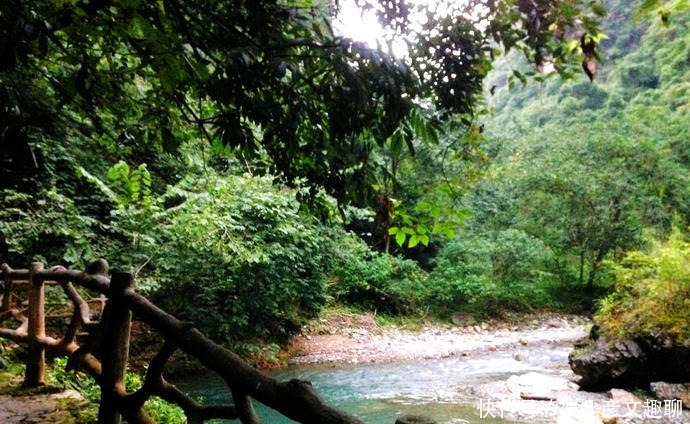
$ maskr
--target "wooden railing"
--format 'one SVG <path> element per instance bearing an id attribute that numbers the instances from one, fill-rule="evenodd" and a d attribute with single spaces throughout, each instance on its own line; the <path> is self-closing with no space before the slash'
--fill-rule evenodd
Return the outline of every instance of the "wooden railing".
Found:
<path id="1" fill-rule="evenodd" d="M 260 422 L 253 408 L 252 398 L 300 423 L 357 423 L 361 421 L 323 403 L 307 381 L 293 379 L 287 382 L 280 382 L 251 367 L 234 353 L 214 343 L 190 324 L 179 320 L 159 308 L 134 290 L 132 274 L 115 272 L 108 278 L 107 263 L 101 259 L 90 264 L 85 272 L 56 266 L 46 270 L 42 263 L 33 263 L 29 269 L 11 269 L 6 263 L 0 266 L 0 279 L 3 283 L 0 305 L 0 323 L 17 322 L 15 328 L 0 328 L 0 336 L 18 343 L 28 344 L 24 385 L 33 387 L 45 384 L 45 363 L 47 350 L 53 357 L 68 356 L 67 368 L 81 369 L 94 377 L 101 389 L 98 423 L 119 423 L 123 418 L 130 423 L 151 423 L 155 422 L 143 411 L 143 404 L 152 396 L 157 396 L 182 408 L 189 423 L 200 423 L 213 418 L 236 419 L 245 424 L 255 424 Z M 195 358 L 207 368 L 217 373 L 227 384 L 231 397 L 226 404 L 203 405 L 164 379 L 163 373 L 166 363 L 178 349 Z M 126 391 L 124 381 L 128 360 L 132 318 L 141 321 L 156 331 L 165 342 L 148 365 L 142 388 L 130 393 Z M 46 330 L 46 288 L 52 286 L 49 298 L 65 298 L 71 306 L 66 325 L 61 330 L 62 336 L 53 335 L 57 330 Z M 85 293 L 91 296 L 85 301 Z"/>

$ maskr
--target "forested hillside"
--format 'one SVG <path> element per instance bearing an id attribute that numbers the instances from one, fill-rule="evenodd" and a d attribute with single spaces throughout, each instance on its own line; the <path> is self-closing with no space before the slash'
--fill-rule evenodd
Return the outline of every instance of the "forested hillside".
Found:
<path id="1" fill-rule="evenodd" d="M 606 36 L 597 75 L 591 83 L 584 75 L 565 82 L 550 77 L 522 86 L 512 72 L 524 72 L 519 61 L 507 61 L 489 78 L 491 115 L 485 119 L 487 146 L 490 162 L 486 173 L 464 201 L 473 214 L 467 221 L 460 240 L 480 239 L 506 246 L 522 239 L 514 264 L 537 259 L 536 266 L 528 266 L 533 295 L 553 284 L 562 285 L 571 304 L 581 299 L 585 308 L 591 301 L 614 291 L 603 303 L 602 322 L 608 320 L 618 333 L 668 325 L 687 330 L 687 316 L 674 318 L 664 305 L 677 304 L 680 311 L 688 296 L 687 273 L 680 264 L 670 265 L 671 257 L 680 254 L 688 222 L 690 115 L 690 16 L 687 12 L 677 13 L 655 12 L 648 21 L 637 2 L 609 1 L 604 4 L 609 13 L 601 26 Z M 670 266 L 678 273 L 674 280 L 649 287 L 650 282 L 641 277 L 644 268 L 652 280 L 665 278 Z M 658 246 L 674 231 L 675 236 L 663 252 Z M 641 257 L 659 265 L 660 269 L 639 261 Z M 494 271 L 504 262 L 493 260 Z M 513 235 L 509 244 L 504 241 L 507 234 Z M 588 294 L 580 299 L 577 292 Z M 673 5 L 685 7 L 682 1 Z"/>

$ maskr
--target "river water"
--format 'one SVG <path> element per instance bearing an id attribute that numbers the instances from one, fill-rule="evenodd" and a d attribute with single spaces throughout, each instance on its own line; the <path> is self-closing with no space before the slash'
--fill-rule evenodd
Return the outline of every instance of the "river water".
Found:
<path id="1" fill-rule="evenodd" d="M 393 424 L 398 416 L 405 414 L 422 414 L 442 423 L 457 423 L 488 424 L 505 422 L 482 408 L 483 400 L 473 395 L 473 388 L 482 384 L 506 379 L 512 375 L 535 371 L 546 373 L 567 367 L 567 356 L 573 346 L 569 343 L 539 345 L 521 350 L 519 357 L 512 351 L 496 351 L 466 356 L 456 356 L 440 359 L 403 362 L 330 366 L 320 365 L 310 365 L 296 366 L 269 373 L 280 381 L 295 378 L 311 381 L 315 389 L 327 403 L 353 414 L 369 424 Z M 192 396 L 203 398 L 205 403 L 228 402 L 230 394 L 220 378 L 209 377 L 177 383 Z M 263 422 L 269 424 L 285 424 L 295 422 L 257 403 L 256 409 Z"/>

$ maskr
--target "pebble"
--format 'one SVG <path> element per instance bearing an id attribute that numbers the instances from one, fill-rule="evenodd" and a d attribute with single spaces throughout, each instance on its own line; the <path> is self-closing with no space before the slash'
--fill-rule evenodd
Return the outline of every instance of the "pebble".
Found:
<path id="1" fill-rule="evenodd" d="M 448 327 L 424 325 L 420 331 L 413 331 L 399 328 L 379 327 L 372 329 L 358 325 L 350 328 L 334 325 L 328 330 L 336 335 L 303 334 L 292 341 L 298 348 L 293 351 L 300 355 L 291 359 L 290 363 L 327 363 L 350 362 L 348 359 L 356 349 L 361 357 L 373 362 L 388 362 L 425 357 L 438 358 L 448 355 L 463 355 L 480 354 L 488 349 L 492 351 L 503 350 L 522 351 L 524 347 L 542 343 L 547 344 L 554 341 L 575 340 L 585 335 L 588 329 L 583 325 L 572 325 L 568 323 L 575 318 L 560 318 L 549 316 L 540 319 L 507 323 L 476 323 L 465 326 Z"/>

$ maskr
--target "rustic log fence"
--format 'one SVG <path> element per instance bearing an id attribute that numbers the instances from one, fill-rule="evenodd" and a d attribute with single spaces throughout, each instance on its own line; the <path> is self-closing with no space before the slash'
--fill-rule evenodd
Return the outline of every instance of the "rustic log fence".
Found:
<path id="1" fill-rule="evenodd" d="M 132 424 L 155 422 L 143 411 L 143 404 L 154 395 L 180 407 L 191 424 L 216 418 L 235 419 L 244 424 L 256 424 L 260 422 L 253 408 L 252 398 L 300 423 L 357 423 L 361 421 L 322 402 L 308 382 L 294 379 L 287 382 L 280 382 L 251 367 L 234 353 L 214 343 L 190 324 L 179 320 L 159 308 L 134 290 L 133 275 L 116 271 L 108 278 L 107 262 L 101 259 L 89 265 L 84 272 L 57 266 L 47 269 L 40 263 L 33 263 L 29 269 L 12 269 L 6 264 L 0 265 L 0 280 L 3 284 L 0 303 L 0 325 L 12 321 L 19 324 L 13 328 L 0 328 L 0 337 L 27 345 L 26 367 L 24 385 L 28 387 L 45 385 L 46 352 L 53 357 L 68 356 L 67 367 L 85 371 L 97 381 L 102 392 L 97 421 L 103 424 L 120 423 L 123 419 Z M 165 364 L 177 350 L 196 358 L 207 368 L 217 373 L 226 383 L 232 398 L 227 404 L 203 405 L 163 378 Z M 154 329 L 165 341 L 149 364 L 142 387 L 131 393 L 126 392 L 124 381 L 128 360 L 132 319 L 139 320 Z M 58 285 L 71 304 L 72 312 L 61 337 L 54 337 L 46 332 L 46 286 Z M 92 321 L 92 309 L 99 309 L 98 320 Z M 81 296 L 84 292 L 96 295 L 86 300 Z M 91 309 L 93 303 L 102 306 Z"/>

